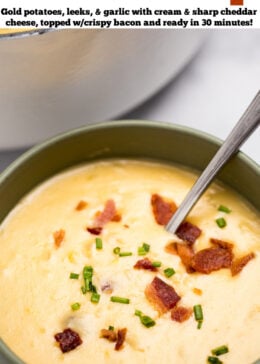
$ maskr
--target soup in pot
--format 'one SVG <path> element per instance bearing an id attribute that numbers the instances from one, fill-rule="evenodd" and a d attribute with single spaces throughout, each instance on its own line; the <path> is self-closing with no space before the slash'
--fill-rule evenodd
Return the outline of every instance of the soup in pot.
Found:
<path id="1" fill-rule="evenodd" d="M 25 28 L 0 28 L 0 35 L 6 34 L 4 35 L 16 33 L 28 31 L 33 29 Z"/>

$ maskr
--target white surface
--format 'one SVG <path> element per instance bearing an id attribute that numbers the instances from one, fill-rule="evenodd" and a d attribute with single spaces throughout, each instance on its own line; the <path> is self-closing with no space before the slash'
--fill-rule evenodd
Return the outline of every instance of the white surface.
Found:
<path id="1" fill-rule="evenodd" d="M 204 46 L 193 62 L 172 82 L 161 92 L 142 106 L 124 116 L 126 118 L 160 120 L 188 126 L 205 131 L 222 139 L 226 137 L 240 117 L 260 87 L 260 30 L 239 31 L 235 30 L 223 31 L 212 31 Z M 255 132 L 241 149 L 259 164 L 260 160 L 260 128 Z"/>

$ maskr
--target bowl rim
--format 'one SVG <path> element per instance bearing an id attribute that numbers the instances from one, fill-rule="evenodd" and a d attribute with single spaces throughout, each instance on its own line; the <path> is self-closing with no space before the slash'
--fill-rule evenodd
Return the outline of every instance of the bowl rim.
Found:
<path id="1" fill-rule="evenodd" d="M 208 141 L 218 147 L 222 146 L 223 140 L 209 133 L 190 127 L 172 123 L 166 122 L 146 120 L 121 119 L 112 121 L 92 123 L 78 128 L 74 128 L 66 132 L 60 133 L 37 144 L 27 150 L 0 173 L 0 184 L 23 162 L 27 160 L 32 156 L 40 152 L 54 144 L 86 132 L 94 130 L 107 129 L 113 129 L 119 127 L 149 127 L 161 129 L 167 129 L 179 131 Z M 236 154 L 238 157 L 258 174 L 260 166 L 258 166 L 257 162 L 248 156 L 243 152 L 239 150 Z"/>
<path id="2" fill-rule="evenodd" d="M 177 124 L 166 122 L 143 120 L 135 120 L 127 119 L 125 120 L 119 120 L 104 122 L 93 123 L 61 133 L 42 142 L 30 148 L 9 165 L 0 175 L 0 185 L 11 176 L 14 171 L 24 162 L 27 161 L 36 154 L 42 152 L 46 149 L 55 144 L 63 141 L 67 139 L 73 138 L 82 133 L 85 133 L 94 130 L 99 130 L 129 127 L 137 127 L 155 128 L 183 132 L 191 136 L 195 136 L 197 138 L 203 139 L 218 147 L 220 147 L 223 142 L 221 139 L 203 131 L 193 128 Z M 4 342 L 0 336 L 0 350 L 4 355 L 8 359 L 14 364 L 25 364 Z M 259 168 L 258 164 L 245 154 L 239 150 L 237 157 L 250 167 L 259 175 Z M 254 362 L 258 364 L 258 361 Z"/>

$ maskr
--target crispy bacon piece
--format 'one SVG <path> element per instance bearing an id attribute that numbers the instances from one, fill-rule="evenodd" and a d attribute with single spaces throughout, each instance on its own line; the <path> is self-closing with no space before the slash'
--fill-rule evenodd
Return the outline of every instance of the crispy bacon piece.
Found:
<path id="1" fill-rule="evenodd" d="M 104 338 L 111 342 L 116 342 L 117 340 L 117 334 L 115 330 L 102 329 L 100 333 L 100 337 L 103 338 Z"/>
<path id="2" fill-rule="evenodd" d="M 169 285 L 159 278 L 155 277 L 151 283 L 146 287 L 145 292 L 146 297 L 155 307 L 158 311 L 161 314 L 166 312 L 174 307 L 180 299 L 181 298 L 176 292 L 173 287 Z"/>
<path id="3" fill-rule="evenodd" d="M 182 306 L 175 306 L 171 311 L 171 319 L 180 323 L 181 323 L 189 319 L 193 312 L 191 308 L 187 308 Z"/>
<path id="4" fill-rule="evenodd" d="M 149 270 L 155 272 L 157 271 L 157 268 L 153 266 L 151 261 L 147 258 L 143 258 L 145 259 L 138 260 L 134 266 L 135 269 L 140 269 Z"/>
<path id="5" fill-rule="evenodd" d="M 193 246 L 187 243 L 182 243 L 173 242 L 169 244 L 165 247 L 166 251 L 173 254 L 177 254 L 180 258 L 188 273 L 193 273 L 196 271 L 201 273 L 208 274 L 213 271 L 218 270 L 222 268 L 230 268 L 233 257 L 232 249 L 233 245 L 229 243 L 216 239 L 211 239 L 211 242 L 218 247 L 204 249 L 200 251 L 195 254 Z"/>
<path id="6" fill-rule="evenodd" d="M 119 329 L 117 333 L 117 341 L 115 345 L 115 350 L 119 351 L 120 350 L 123 348 L 123 344 L 125 340 L 127 332 L 127 329 L 125 328 L 121 329 Z"/>
<path id="7" fill-rule="evenodd" d="M 67 328 L 62 332 L 55 334 L 54 337 L 55 339 L 59 344 L 61 351 L 64 353 L 68 352 L 74 349 L 78 346 L 82 344 L 82 341 L 78 333 L 74 331 L 69 328 Z"/>
<path id="8" fill-rule="evenodd" d="M 166 225 L 169 221 L 172 216 L 177 209 L 177 208 L 176 204 L 172 201 L 167 201 L 164 199 L 158 194 L 153 194 L 151 197 L 151 203 L 153 212 L 156 222 L 160 225 Z"/>
<path id="9" fill-rule="evenodd" d="M 75 210 L 80 211 L 86 208 L 87 206 L 87 202 L 83 200 L 79 201 L 79 202 L 75 208 Z"/>
<path id="10" fill-rule="evenodd" d="M 58 248 L 61 244 L 64 239 L 65 235 L 65 230 L 61 229 L 53 233 L 54 242 L 56 247 Z"/>
<path id="11" fill-rule="evenodd" d="M 117 213 L 116 213 L 112 219 L 111 221 L 116 222 L 120 222 L 122 218 L 121 214 Z"/>
<path id="12" fill-rule="evenodd" d="M 179 237 L 184 239 L 187 243 L 181 244 L 176 242 L 172 242 L 166 245 L 165 249 L 167 253 L 178 255 L 185 266 L 188 273 L 198 272 L 206 274 L 225 268 L 231 268 L 231 272 L 232 276 L 238 274 L 250 260 L 254 258 L 256 254 L 251 253 L 233 261 L 233 244 L 219 239 L 211 238 L 210 242 L 215 246 L 198 251 L 195 255 L 192 245 L 200 233 L 198 228 L 193 226 L 190 231 L 193 231 L 190 236 L 185 234 L 186 228 L 184 228 L 182 237 L 177 234 Z M 192 224 L 185 222 L 184 224 L 192 225 Z M 196 233 L 194 235 L 195 229 L 198 229 Z"/>
<path id="13" fill-rule="evenodd" d="M 118 331 L 112 330 L 102 329 L 100 333 L 100 337 L 103 338 L 104 338 L 111 342 L 116 342 L 115 346 L 115 350 L 119 351 L 120 350 L 123 348 L 123 344 L 125 340 L 127 332 L 127 329 L 125 328 L 121 329 L 118 329 Z"/>
<path id="14" fill-rule="evenodd" d="M 193 273 L 194 271 L 194 269 L 192 265 L 192 260 L 195 254 L 192 246 L 189 244 L 176 243 L 176 249 L 177 253 L 179 256 L 188 273 Z"/>
<path id="15" fill-rule="evenodd" d="M 193 292 L 197 295 L 201 296 L 203 292 L 201 289 L 194 287 L 193 290 Z"/>
<path id="16" fill-rule="evenodd" d="M 233 244 L 230 243 L 219 239 L 211 238 L 210 241 L 213 245 L 223 248 L 223 249 L 227 249 L 232 250 L 233 248 Z"/>
<path id="17" fill-rule="evenodd" d="M 190 243 L 192 245 L 201 234 L 201 229 L 187 221 L 184 221 L 179 227 L 176 232 L 176 235 L 181 239 Z"/>
<path id="18" fill-rule="evenodd" d="M 195 254 L 191 261 L 191 265 L 194 270 L 201 273 L 208 274 L 214 271 L 224 268 L 230 268 L 232 263 L 233 255 L 231 250 L 229 249 L 218 247 L 214 247 L 212 248 L 208 248 L 201 250 Z"/>
<path id="19" fill-rule="evenodd" d="M 194 270 L 191 265 L 191 260 L 193 257 L 195 253 L 194 253 L 192 245 L 183 243 L 172 242 L 165 246 L 166 253 L 167 252 L 171 254 L 178 255 L 185 266 L 188 273 L 190 273 L 194 272 Z"/>
<path id="20" fill-rule="evenodd" d="M 87 228 L 87 231 L 94 235 L 100 235 L 103 229 L 102 227 L 91 227 L 93 228 L 89 227 L 91 228 Z"/>
<path id="21" fill-rule="evenodd" d="M 177 251 L 176 242 L 172 242 L 168 243 L 165 247 L 165 251 L 170 254 L 177 255 L 178 255 Z"/>
<path id="22" fill-rule="evenodd" d="M 231 267 L 231 272 L 232 276 L 234 276 L 241 272 L 243 268 L 247 265 L 247 263 L 255 257 L 255 254 L 252 252 L 244 256 L 233 261 Z"/>
<path id="23" fill-rule="evenodd" d="M 88 227 L 87 229 L 91 234 L 98 235 L 102 232 L 102 230 L 106 223 L 113 221 L 117 222 L 121 220 L 121 215 L 117 213 L 115 204 L 114 200 L 110 199 L 111 200 L 107 200 L 103 211 L 98 213 L 97 214 L 94 221 L 93 227 Z"/>
<path id="24" fill-rule="evenodd" d="M 104 209 L 95 219 L 94 224 L 94 226 L 102 227 L 107 223 L 113 220 L 117 214 L 116 208 L 114 200 L 111 199 L 106 201 Z"/>

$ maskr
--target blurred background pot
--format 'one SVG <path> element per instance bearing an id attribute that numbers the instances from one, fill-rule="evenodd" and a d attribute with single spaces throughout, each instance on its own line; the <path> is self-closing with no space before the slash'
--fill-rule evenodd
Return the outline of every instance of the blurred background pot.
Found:
<path id="1" fill-rule="evenodd" d="M 127 111 L 152 95 L 163 86 L 182 69 L 195 53 L 205 36 L 205 32 L 198 30 L 112 30 L 69 29 L 57 31 L 49 30 L 34 31 L 0 36 L 0 106 L 2 131 L 0 135 L 0 149 L 7 149 L 27 146 L 62 131 L 82 125 L 88 120 L 92 122 L 108 119 Z"/>

